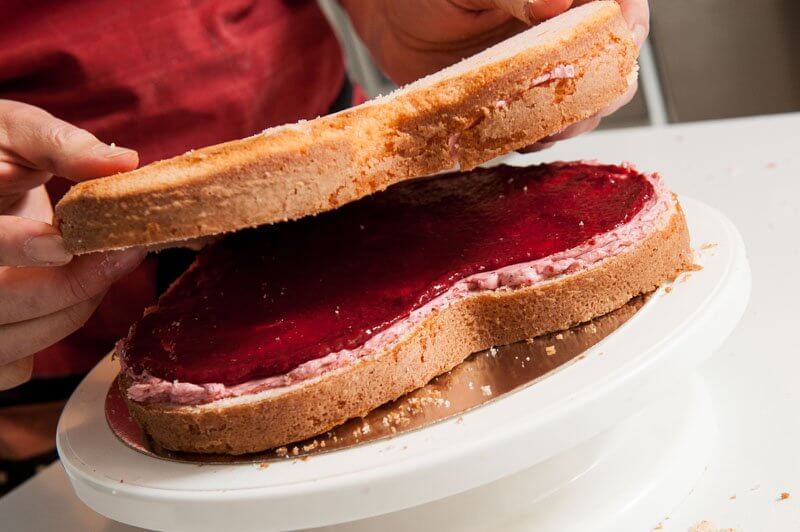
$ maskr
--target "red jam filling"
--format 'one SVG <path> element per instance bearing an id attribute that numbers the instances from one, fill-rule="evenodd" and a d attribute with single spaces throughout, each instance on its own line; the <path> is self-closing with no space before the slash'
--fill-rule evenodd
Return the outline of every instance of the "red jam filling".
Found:
<path id="1" fill-rule="evenodd" d="M 579 245 L 632 219 L 653 194 L 652 184 L 634 170 L 617 166 L 575 163 L 518 168 L 502 166 L 404 183 L 326 214 L 230 235 L 200 253 L 194 268 L 184 275 L 133 328 L 121 354 L 133 373 L 147 372 L 165 380 L 233 385 L 254 379 L 284 374 L 305 362 L 344 349 L 352 349 L 449 289 L 456 282 L 472 274 L 535 260 Z"/>

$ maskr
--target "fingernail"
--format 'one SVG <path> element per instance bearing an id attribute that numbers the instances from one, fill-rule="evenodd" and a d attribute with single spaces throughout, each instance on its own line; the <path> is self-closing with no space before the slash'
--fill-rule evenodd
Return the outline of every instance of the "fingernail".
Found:
<path id="1" fill-rule="evenodd" d="M 535 0 L 528 0 L 524 6 L 525 14 L 526 19 L 528 24 L 533 25 L 536 21 L 536 16 L 534 12 L 534 6 Z"/>
<path id="2" fill-rule="evenodd" d="M 633 27 L 632 32 L 634 40 L 638 48 L 641 48 L 647 37 L 648 31 L 644 26 L 638 24 Z"/>
<path id="3" fill-rule="evenodd" d="M 111 252 L 107 253 L 101 264 L 101 265 L 106 276 L 112 278 L 117 278 L 133 270 L 143 259 L 146 254 L 146 250 L 137 248 L 138 249 L 131 249 Z"/>
<path id="4" fill-rule="evenodd" d="M 72 255 L 66 251 L 62 237 L 58 235 L 45 235 L 31 238 L 25 243 L 23 249 L 27 256 L 37 262 L 44 264 L 61 264 L 71 261 Z"/>
<path id="5" fill-rule="evenodd" d="M 116 146 L 112 143 L 111 145 L 101 144 L 95 146 L 92 151 L 96 154 L 103 157 L 108 158 L 115 158 L 132 154 L 134 155 L 137 153 L 133 150 Z"/>

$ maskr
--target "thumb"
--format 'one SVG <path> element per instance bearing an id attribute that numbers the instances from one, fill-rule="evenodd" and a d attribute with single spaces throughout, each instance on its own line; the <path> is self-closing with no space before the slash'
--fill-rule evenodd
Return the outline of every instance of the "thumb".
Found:
<path id="1" fill-rule="evenodd" d="M 477 11 L 488 9 L 496 9 L 501 10 L 530 25 L 538 23 L 558 15 L 562 13 L 571 7 L 573 0 L 458 0 L 453 2 L 466 9 Z"/>
<path id="2" fill-rule="evenodd" d="M 22 103 L 0 100 L 0 146 L 22 159 L 21 164 L 75 180 L 91 179 L 134 169 L 138 164 L 138 154 L 132 150 L 105 144 L 87 131 L 59 119 L 39 108 Z"/>

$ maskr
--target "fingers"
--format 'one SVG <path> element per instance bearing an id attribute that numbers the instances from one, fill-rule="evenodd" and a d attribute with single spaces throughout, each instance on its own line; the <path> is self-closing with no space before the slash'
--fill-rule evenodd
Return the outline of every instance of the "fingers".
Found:
<path id="1" fill-rule="evenodd" d="M 455 4 L 465 9 L 476 11 L 491 9 L 499 9 L 528 24 L 535 24 L 556 16 L 564 12 L 574 5 L 581 5 L 594 0 L 450 0 Z M 649 32 L 649 9 L 648 0 L 618 0 L 623 16 L 632 32 L 637 46 L 640 48 L 646 39 Z"/>
<path id="2" fill-rule="evenodd" d="M 544 142 L 540 141 L 533 144 L 517 150 L 518 153 L 533 153 L 548 149 L 554 145 L 555 145 L 555 142 Z"/>
<path id="3" fill-rule="evenodd" d="M 616 0 L 620 6 L 622 14 L 631 30 L 637 47 L 641 48 L 649 33 L 650 21 L 649 5 L 648 0 Z M 579 5 L 587 3 L 594 0 L 574 0 L 574 5 Z"/>
<path id="4" fill-rule="evenodd" d="M 0 160 L 0 196 L 11 196 L 21 194 L 32 188 L 47 182 L 51 176 L 48 172 L 31 168 L 7 161 Z"/>
<path id="5" fill-rule="evenodd" d="M 33 106 L 7 100 L 0 100 L 0 145 L 8 152 L 15 154 L 16 160 L 10 161 L 16 164 L 77 180 L 95 178 L 133 169 L 138 165 L 138 156 L 135 151 L 123 148 L 106 145 L 88 132 L 56 118 L 45 111 Z"/>
<path id="6" fill-rule="evenodd" d="M 567 139 L 595 129 L 599 124 L 601 119 L 599 115 L 572 124 L 560 132 L 542 139 L 533 144 L 517 150 L 518 153 L 533 153 L 547 149 L 553 146 L 557 141 Z"/>
<path id="7" fill-rule="evenodd" d="M 30 380 L 32 373 L 34 360 L 32 356 L 28 356 L 17 360 L 6 365 L 0 366 L 0 391 L 7 390 L 22 384 Z"/>
<path id="8" fill-rule="evenodd" d="M 1 199 L 10 199 L 15 198 L 14 202 L 9 204 L 7 208 L 1 212 L 5 215 L 15 216 L 39 221 L 51 224 L 53 217 L 53 211 L 49 196 L 43 184 L 19 196 L 14 197 L 10 196 Z"/>
<path id="9" fill-rule="evenodd" d="M 528 24 L 535 24 L 558 15 L 562 13 L 571 7 L 573 0 L 454 0 L 455 4 L 465 9 L 476 11 L 488 9 L 499 9 Z"/>
<path id="10" fill-rule="evenodd" d="M 3 304 L 0 308 L 0 324 L 15 323 L 47 315 L 67 308 L 105 292 L 110 285 L 134 269 L 144 257 L 145 251 L 138 249 L 132 249 L 107 253 L 78 256 L 64 266 L 45 268 L 7 268 L 0 270 L 0 300 Z"/>
<path id="11" fill-rule="evenodd" d="M 62 339 L 82 326 L 101 302 L 104 292 L 94 297 L 78 304 L 55 313 L 23 322 L 8 324 L 0 326 L 0 367 L 20 359 L 31 355 L 49 346 Z"/>
<path id="12" fill-rule="evenodd" d="M 12 216 L 0 216 L 0 265 L 7 266 L 49 266 L 65 264 L 72 259 L 72 255 L 65 250 L 63 241 L 59 233 L 49 224 L 29 219 Z"/>
<path id="13" fill-rule="evenodd" d="M 23 195 L 38 186 L 48 181 L 52 175 L 44 171 L 32 169 L 2 160 L 0 160 L 0 213 L 8 213 L 9 209 L 14 206 L 22 199 Z M 0 157 L 3 156 L 2 149 L 0 149 Z"/>
<path id="14" fill-rule="evenodd" d="M 632 31 L 637 47 L 641 48 L 649 33 L 650 23 L 650 16 L 648 0 L 618 0 L 624 17 Z"/>
<path id="15" fill-rule="evenodd" d="M 599 124 L 601 120 L 601 116 L 593 116 L 570 125 L 559 133 L 541 139 L 540 142 L 553 142 L 568 139 L 594 130 Z"/>
<path id="16" fill-rule="evenodd" d="M 526 10 L 529 17 L 528 22 L 532 24 L 538 23 L 558 15 L 569 9 L 572 5 L 572 0 L 532 0 L 526 3 Z"/>

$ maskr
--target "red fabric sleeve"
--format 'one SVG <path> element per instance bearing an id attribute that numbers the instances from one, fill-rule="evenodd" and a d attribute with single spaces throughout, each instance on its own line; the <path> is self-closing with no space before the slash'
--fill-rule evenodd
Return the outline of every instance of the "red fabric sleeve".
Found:
<path id="1" fill-rule="evenodd" d="M 137 149 L 143 164 L 185 152 L 190 149 L 250 135 L 271 126 L 324 114 L 342 87 L 344 76 L 343 58 L 333 33 L 314 0 L 140 0 L 133 2 L 38 0 L 0 0 L 4 31 L 0 32 L 0 98 L 28 102 L 95 133 L 102 140 Z M 97 313 L 84 328 L 36 356 L 35 375 L 58 376 L 87 370 L 125 334 L 129 325 L 156 296 L 154 277 L 156 259 L 149 259 L 143 266 L 111 289 Z M 54 178 L 48 187 L 56 201 L 68 186 Z"/>

